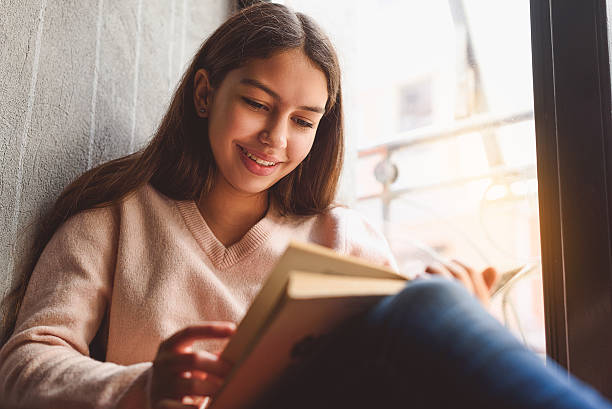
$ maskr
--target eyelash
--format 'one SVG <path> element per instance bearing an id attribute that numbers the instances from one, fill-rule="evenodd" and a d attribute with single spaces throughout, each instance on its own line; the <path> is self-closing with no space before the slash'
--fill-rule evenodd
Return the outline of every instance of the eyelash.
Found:
<path id="1" fill-rule="evenodd" d="M 243 97 L 243 99 L 247 105 L 248 105 L 253 109 L 257 111 L 263 110 L 268 111 L 269 111 L 268 107 L 253 100 L 245 97 Z M 294 121 L 299 127 L 306 128 L 313 128 L 314 126 L 313 124 L 309 122 L 299 118 L 295 118 Z"/>
<path id="2" fill-rule="evenodd" d="M 268 111 L 269 110 L 266 106 L 248 98 L 244 97 L 243 96 L 243 100 L 252 108 L 258 111 L 263 109 L 264 110 Z"/>
<path id="3" fill-rule="evenodd" d="M 299 118 L 297 118 L 293 121 L 299 126 L 305 128 L 313 128 L 314 125 L 311 123 L 306 121 Z"/>

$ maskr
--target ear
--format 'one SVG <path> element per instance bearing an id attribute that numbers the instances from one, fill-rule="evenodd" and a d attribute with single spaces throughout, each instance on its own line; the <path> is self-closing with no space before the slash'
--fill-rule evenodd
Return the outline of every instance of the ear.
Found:
<path id="1" fill-rule="evenodd" d="M 208 118 L 212 97 L 213 90 L 210 85 L 208 72 L 204 69 L 200 69 L 195 73 L 194 80 L 194 90 L 193 94 L 195 111 L 198 117 L 204 118 Z"/>

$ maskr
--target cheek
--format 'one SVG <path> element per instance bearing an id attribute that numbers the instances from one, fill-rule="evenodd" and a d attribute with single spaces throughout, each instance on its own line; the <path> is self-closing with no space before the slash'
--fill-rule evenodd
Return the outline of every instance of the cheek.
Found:
<path id="1" fill-rule="evenodd" d="M 296 166 L 306 157 L 312 148 L 314 141 L 314 135 L 310 136 L 302 135 L 298 135 L 294 137 L 292 143 L 288 147 L 288 151 L 289 157 L 293 159 L 297 163 Z"/>
<path id="2" fill-rule="evenodd" d="M 261 125 L 261 120 L 255 115 L 251 114 L 236 104 L 226 106 L 223 110 L 215 111 L 209 122 L 209 133 L 211 140 L 217 143 L 230 142 L 234 139 L 238 139 L 242 136 L 249 135 L 256 131 Z"/>

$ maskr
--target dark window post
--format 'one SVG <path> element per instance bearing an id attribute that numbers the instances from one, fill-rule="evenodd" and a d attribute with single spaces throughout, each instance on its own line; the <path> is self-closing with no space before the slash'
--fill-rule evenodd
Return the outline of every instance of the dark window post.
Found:
<path id="1" fill-rule="evenodd" d="M 611 131 L 610 72 L 605 0 L 560 1 L 544 0 L 531 0 L 532 46 L 534 82 L 534 106 L 536 133 L 545 311 L 548 354 L 575 375 L 593 385 L 608 397 L 612 397 L 612 291 L 611 222 L 610 213 L 612 201 Z"/>

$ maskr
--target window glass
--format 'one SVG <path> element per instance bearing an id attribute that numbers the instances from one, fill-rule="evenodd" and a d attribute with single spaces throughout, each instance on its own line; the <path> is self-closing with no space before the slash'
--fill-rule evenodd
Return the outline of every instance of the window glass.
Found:
<path id="1" fill-rule="evenodd" d="M 403 272 L 410 275 L 437 259 L 458 259 L 480 270 L 491 264 L 502 273 L 518 269 L 519 273 L 494 296 L 491 311 L 533 349 L 543 354 L 545 346 L 540 254 L 531 60 L 529 0 L 494 2 L 483 0 L 431 0 L 425 1 L 383 0 L 369 1 L 285 0 L 283 3 L 316 19 L 330 35 L 338 50 L 342 65 L 348 151 L 340 197 L 362 212 L 385 233 Z"/>

